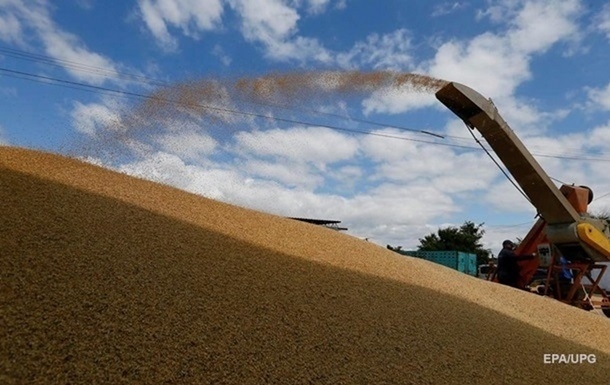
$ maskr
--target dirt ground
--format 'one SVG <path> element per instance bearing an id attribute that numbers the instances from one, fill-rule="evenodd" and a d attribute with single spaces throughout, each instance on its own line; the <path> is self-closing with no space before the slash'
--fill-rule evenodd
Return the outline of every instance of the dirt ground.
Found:
<path id="1" fill-rule="evenodd" d="M 378 246 L 331 230 L 229 205 L 55 155 L 8 147 L 0 147 L 0 384 L 161 384 L 165 383 L 234 384 L 607 384 L 610 367 L 610 321 L 599 315 L 579 310 L 546 298 L 483 281 L 425 261 L 404 257 Z M 595 354 L 595 363 L 544 364 L 545 354 Z"/>

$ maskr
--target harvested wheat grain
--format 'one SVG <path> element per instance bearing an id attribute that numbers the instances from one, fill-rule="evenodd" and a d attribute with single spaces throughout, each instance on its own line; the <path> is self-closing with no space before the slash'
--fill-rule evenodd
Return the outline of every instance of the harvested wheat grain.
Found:
<path id="1" fill-rule="evenodd" d="M 325 112 L 323 106 L 354 98 L 397 93 L 421 93 L 432 94 L 445 85 L 447 81 L 419 74 L 390 71 L 301 71 L 295 72 L 265 74 L 257 77 L 193 79 L 163 87 L 152 92 L 144 97 L 142 102 L 132 107 L 113 106 L 113 113 L 105 118 L 105 122 L 94 134 L 74 139 L 69 152 L 80 156 L 110 159 L 133 155 L 132 150 L 144 151 L 165 140 L 168 133 L 201 136 L 211 141 L 223 141 L 236 131 L 242 131 L 254 121 L 262 121 L 264 125 L 270 121 L 302 125 L 315 125 L 312 115 L 333 120 L 348 118 L 340 114 Z M 83 131 L 92 130 L 88 127 L 82 127 Z M 356 117 L 349 117 L 350 120 L 357 121 Z M 354 130 L 362 134 L 366 130 Z"/>
<path id="2" fill-rule="evenodd" d="M 0 304 L 0 383 L 238 383 L 397 383 L 544 384 L 605 383 L 610 363 L 610 342 L 607 319 L 553 301 L 476 279 L 424 261 L 403 257 L 376 246 L 333 231 L 229 205 L 55 155 L 0 146 Z M 596 364 L 544 365 L 545 353 L 596 354 Z"/>

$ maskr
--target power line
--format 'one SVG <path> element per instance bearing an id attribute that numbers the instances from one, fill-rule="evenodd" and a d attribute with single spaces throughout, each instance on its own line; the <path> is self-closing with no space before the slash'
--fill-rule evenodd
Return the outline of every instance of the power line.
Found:
<path id="1" fill-rule="evenodd" d="M 320 111 L 311 109 L 297 108 L 290 106 L 280 105 L 276 104 L 260 103 L 249 101 L 246 102 L 250 103 L 257 104 L 301 112 L 311 112 L 318 115 L 328 116 L 342 119 L 366 124 L 376 126 L 387 128 L 392 128 L 397 129 L 402 131 L 406 131 L 428 135 L 442 139 L 445 139 L 445 135 L 440 134 L 426 130 L 408 128 L 391 124 L 377 122 L 353 117 L 345 116 L 340 114 Z"/>
<path id="2" fill-rule="evenodd" d="M 549 176 L 550 179 L 554 181 L 563 185 L 569 184 L 553 177 Z"/>
<path id="3" fill-rule="evenodd" d="M 132 74 L 81 63 L 69 60 L 56 58 L 39 54 L 29 52 L 0 46 L 0 51 L 3 55 L 21 60 L 42 63 L 53 66 L 65 68 L 77 71 L 101 76 L 102 77 L 112 77 L 125 80 L 126 79 L 156 86 L 167 86 L 168 83 L 157 80 L 141 75 Z"/>
<path id="4" fill-rule="evenodd" d="M 90 73 L 106 77 L 111 76 L 121 79 L 128 79 L 146 84 L 164 87 L 170 86 L 165 82 L 140 75 L 129 74 L 117 71 L 67 60 L 10 48 L 0 46 L 0 52 L 7 56 L 22 60 L 42 63 L 58 67 L 68 68 L 77 71 Z M 381 123 L 369 120 L 343 116 L 344 115 L 310 109 L 296 108 L 292 106 L 258 102 L 237 98 L 237 100 L 251 104 L 263 105 L 269 107 L 280 108 L 294 111 L 314 113 L 318 115 L 329 116 L 333 117 L 381 127 L 392 128 L 400 130 L 428 135 L 443 139 L 443 135 L 426 130 L 414 129 L 396 125 Z"/>
<path id="5" fill-rule="evenodd" d="M 494 228 L 512 228 L 521 227 L 527 225 L 531 225 L 537 220 L 529 220 L 531 221 L 515 224 L 501 225 L 503 224 L 492 225 L 486 224 L 487 227 Z"/>
<path id="6" fill-rule="evenodd" d="M 323 127 L 335 130 L 400 140 L 472 150 L 481 150 L 485 152 L 514 187 L 529 201 L 529 199 L 521 189 L 491 155 L 490 150 L 485 147 L 471 131 L 467 126 L 469 132 L 479 147 L 439 142 L 435 142 L 410 138 L 389 134 L 352 129 L 331 125 L 309 122 L 305 122 L 293 119 L 282 118 L 266 115 L 198 104 L 188 104 L 168 99 L 156 97 L 128 91 L 119 90 L 51 77 L 13 70 L 0 67 L 0 71 L 10 77 L 37 82 L 43 84 L 59 86 L 79 90 L 100 93 L 108 93 L 125 97 L 131 97 L 140 99 L 157 100 L 177 105 L 194 106 L 217 111 L 254 117 L 301 125 Z M 555 155 L 539 154 L 533 154 L 535 156 L 570 160 L 593 161 L 610 161 L 610 159 L 578 157 L 568 157 Z M 422 130 L 406 129 L 414 132 L 428 134 L 439 137 L 439 136 Z M 382 124 L 358 119 L 353 120 L 369 124 L 381 125 Z M 610 192 L 594 199 L 598 200 L 610 195 Z M 550 176 L 552 180 L 562 184 L 566 183 Z M 337 114 L 323 113 L 329 115 L 345 118 Z M 397 126 L 386 125 L 386 127 L 397 128 L 402 128 Z"/>
<path id="7" fill-rule="evenodd" d="M 480 147 L 416 139 L 396 135 L 353 129 L 326 124 L 322 124 L 313 122 L 306 122 L 294 119 L 282 118 L 261 114 L 234 110 L 226 108 L 215 107 L 207 105 L 191 103 L 191 104 L 169 99 L 156 97 L 135 92 L 113 89 L 108 87 L 85 84 L 85 83 L 41 75 L 0 67 L 0 71 L 11 77 L 37 82 L 42 84 L 60 86 L 68 88 L 92 92 L 112 94 L 118 96 L 161 101 L 172 104 L 179 105 L 203 108 L 213 111 L 260 118 L 294 124 L 310 126 L 316 126 L 323 127 L 335 130 L 374 136 L 422 143 L 471 150 L 482 150 L 488 153 L 490 150 L 486 148 L 483 144 L 477 141 Z M 567 157 L 543 154 L 531 154 L 536 156 L 563 159 L 585 161 L 597 161 L 610 162 L 610 159 L 598 158 L 576 157 Z M 405 129 L 422 134 L 423 130 Z M 371 122 L 365 121 L 370 124 Z"/>
<path id="8" fill-rule="evenodd" d="M 0 68 L 0 72 L 4 72 L 6 76 L 69 88 L 83 90 L 91 92 L 108 93 L 121 96 L 143 99 L 154 99 L 179 105 L 188 105 L 184 103 L 128 91 L 118 90 L 106 87 L 93 85 L 20 71 L 13 70 L 6 68 Z M 336 130 L 368 135 L 444 146 L 472 150 L 482 150 L 486 152 L 491 151 L 478 142 L 479 147 L 434 141 L 426 141 L 389 134 L 347 128 L 331 125 L 300 121 L 295 119 L 280 118 L 271 116 L 197 104 L 192 106 L 223 112 L 261 118 L 302 125 L 318 126 Z M 142 76 L 121 73 L 113 70 L 107 70 L 97 67 L 66 60 L 56 59 L 46 56 L 0 47 L 0 52 L 36 61 L 42 61 L 58 66 L 65 66 L 61 63 L 73 65 L 75 70 L 83 70 L 102 71 L 108 74 L 124 76 L 149 84 L 167 86 L 167 84 Z M 442 139 L 447 138 L 465 140 L 466 138 L 454 136 L 446 136 L 420 129 L 414 129 L 362 119 L 347 117 L 337 114 L 313 110 L 308 110 L 312 113 L 334 117 L 366 124 L 391 128 L 432 136 Z M 531 154 L 538 157 L 580 161 L 603 162 L 610 162 L 609 158 L 567 156 L 536 153 Z M 303 111 L 293 107 L 246 101 L 249 103 L 281 108 L 298 111 Z"/>
<path id="9" fill-rule="evenodd" d="M 530 199 L 508 174 L 504 169 L 485 147 L 482 144 L 479 140 L 474 134 L 473 129 L 465 123 L 466 127 L 468 131 L 472 136 L 475 141 L 485 152 L 506 178 L 515 188 L 520 194 L 524 196 L 527 201 L 531 203 Z"/>
<path id="10" fill-rule="evenodd" d="M 167 82 L 141 75 L 130 73 L 121 72 L 113 69 L 109 69 L 82 63 L 70 60 L 58 58 L 16 49 L 4 46 L 0 46 L 0 53 L 17 59 L 41 63 L 54 66 L 97 75 L 104 77 L 113 77 L 119 79 L 125 79 L 145 84 L 163 87 L 170 86 Z M 240 100 L 243 102 L 277 108 L 301 112 L 308 112 L 323 116 L 327 116 L 350 121 L 381 127 L 398 129 L 398 130 L 433 136 L 440 139 L 465 140 L 469 139 L 466 137 L 454 136 L 441 134 L 427 130 L 409 128 L 402 126 L 372 121 L 371 120 L 345 116 L 340 114 L 325 112 L 313 109 L 307 109 L 290 106 L 276 104 L 257 102 L 249 100 Z M 610 158 L 591 157 L 545 154 L 532 152 L 532 155 L 539 157 L 569 160 L 600 162 L 610 162 Z M 461 148 L 476 149 L 476 147 L 471 147 L 465 145 Z M 453 147 L 461 147 L 457 144 L 452 144 Z M 391 134 L 383 134 L 386 135 L 391 137 Z"/>
<path id="11" fill-rule="evenodd" d="M 207 105 L 192 103 L 186 103 L 169 99 L 120 90 L 112 89 L 107 87 L 91 85 L 73 81 L 8 69 L 0 67 L 0 72 L 6 73 L 10 76 L 26 80 L 32 80 L 44 84 L 48 84 L 64 86 L 71 88 L 87 90 L 95 92 L 109 93 L 121 96 L 152 100 L 178 105 L 196 107 L 214 111 L 266 119 L 288 123 L 309 126 L 316 126 L 341 131 L 374 136 L 430 144 L 470 149 L 476 148 L 475 147 L 465 146 L 439 142 L 435 142 L 404 137 L 400 136 L 346 128 L 337 126 L 312 122 L 307 122 L 294 119 L 283 118 L 250 112 L 239 111 L 226 108 L 215 107 Z"/>
<path id="12" fill-rule="evenodd" d="M 595 201 L 601 199 L 607 196 L 610 196 L 610 192 L 607 193 L 602 195 L 598 197 L 597 197 L 594 199 L 592 200 Z"/>

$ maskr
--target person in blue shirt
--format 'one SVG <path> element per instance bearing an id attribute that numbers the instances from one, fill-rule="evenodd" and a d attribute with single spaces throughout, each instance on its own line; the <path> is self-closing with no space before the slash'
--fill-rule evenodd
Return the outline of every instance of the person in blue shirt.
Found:
<path id="1" fill-rule="evenodd" d="M 572 270 L 567 267 L 571 262 L 561 255 L 558 261 L 561 268 L 561 272 L 558 276 L 559 294 L 561 299 L 565 299 L 567 296 L 573 284 L 574 275 Z M 574 294 L 573 300 L 582 300 L 585 296 L 586 293 L 580 288 L 577 288 Z"/>
<path id="2" fill-rule="evenodd" d="M 573 274 L 571 270 L 572 269 L 567 268 L 567 266 L 570 262 L 562 255 L 559 259 L 560 263 L 562 267 L 562 271 L 561 278 L 563 279 L 571 282 L 573 278 Z"/>

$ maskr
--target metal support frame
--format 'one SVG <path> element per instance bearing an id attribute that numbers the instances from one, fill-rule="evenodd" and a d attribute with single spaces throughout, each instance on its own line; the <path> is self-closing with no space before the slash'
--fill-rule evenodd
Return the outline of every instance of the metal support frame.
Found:
<path id="1" fill-rule="evenodd" d="M 610 299 L 605 291 L 598 286 L 607 269 L 607 265 L 593 263 L 581 262 L 570 263 L 563 266 L 558 264 L 555 255 L 553 255 L 551 267 L 549 265 L 543 294 L 551 296 L 550 289 L 553 288 L 552 296 L 559 301 L 587 310 L 591 310 L 595 308 L 605 309 L 610 311 Z M 565 296 L 559 277 L 563 272 L 564 268 L 570 269 L 573 275 L 573 279 Z M 592 300 L 593 294 L 598 294 L 602 297 L 601 301 L 596 301 Z M 593 279 L 591 272 L 597 269 L 600 270 L 596 279 Z M 583 278 L 586 277 L 592 284 L 583 285 Z M 576 295 L 581 289 L 584 294 L 584 299 Z"/>

